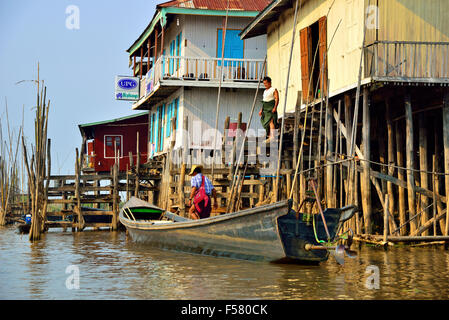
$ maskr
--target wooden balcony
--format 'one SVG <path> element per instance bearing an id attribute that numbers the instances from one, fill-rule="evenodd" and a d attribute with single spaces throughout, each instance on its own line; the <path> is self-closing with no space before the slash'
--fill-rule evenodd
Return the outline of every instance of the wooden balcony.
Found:
<path id="1" fill-rule="evenodd" d="M 134 104 L 133 109 L 139 109 L 149 104 L 157 103 L 170 95 L 179 88 L 184 86 L 199 87 L 218 87 L 220 82 L 220 77 L 222 74 L 222 87 L 227 88 L 237 88 L 256 89 L 263 63 L 263 59 L 223 59 L 223 68 L 221 58 L 201 57 L 161 56 L 150 71 L 142 78 L 140 94 L 140 100 Z"/>
<path id="2" fill-rule="evenodd" d="M 444 84 L 449 83 L 449 42 L 422 42 L 400 41 L 379 41 L 365 47 L 365 75 L 367 78 L 371 77 L 374 81 L 391 82 L 422 83 L 439 83 Z"/>

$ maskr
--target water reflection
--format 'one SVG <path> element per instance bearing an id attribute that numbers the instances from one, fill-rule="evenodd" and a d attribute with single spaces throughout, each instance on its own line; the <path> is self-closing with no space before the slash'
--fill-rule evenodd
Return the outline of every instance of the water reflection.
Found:
<path id="1" fill-rule="evenodd" d="M 18 235 L 14 228 L 2 228 L 0 232 L 0 299 L 207 299 L 449 299 L 449 252 L 439 248 L 394 248 L 388 251 L 362 246 L 356 259 L 346 259 L 346 266 L 339 266 L 332 258 L 319 266 L 302 266 L 287 264 L 260 263 L 169 252 L 134 243 L 127 239 L 124 233 L 115 233 L 89 231 L 80 233 L 51 232 L 45 235 L 43 240 L 31 245 L 27 237 Z M 80 290 L 68 290 L 64 284 L 68 276 L 65 271 L 69 265 L 78 265 L 80 270 Z M 365 285 L 368 275 L 366 268 L 374 265 L 380 269 L 380 290 L 369 289 Z"/>

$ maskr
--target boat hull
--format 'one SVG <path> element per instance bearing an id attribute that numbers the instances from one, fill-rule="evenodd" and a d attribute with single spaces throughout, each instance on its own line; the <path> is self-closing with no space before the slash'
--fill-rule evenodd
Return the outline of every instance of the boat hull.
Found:
<path id="1" fill-rule="evenodd" d="M 220 257 L 260 261 L 275 261 L 285 258 L 282 240 L 279 234 L 277 221 L 279 217 L 288 214 L 290 207 L 289 202 L 285 201 L 276 204 L 242 211 L 235 213 L 199 220 L 188 220 L 184 222 L 177 222 L 167 225 L 155 226 L 150 223 L 135 222 L 125 218 L 120 213 L 120 219 L 127 229 L 132 239 L 139 243 L 147 243 L 159 248 Z"/>

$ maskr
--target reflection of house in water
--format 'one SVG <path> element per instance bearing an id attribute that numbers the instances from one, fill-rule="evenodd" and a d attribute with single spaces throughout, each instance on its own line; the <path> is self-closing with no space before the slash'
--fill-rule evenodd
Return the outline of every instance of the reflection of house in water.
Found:
<path id="1" fill-rule="evenodd" d="M 313 149 L 314 160 L 328 164 L 343 157 L 336 157 L 335 153 L 352 156 L 350 141 L 354 140 L 354 154 L 361 160 L 358 164 L 359 180 L 351 173 L 348 179 L 347 161 L 340 165 L 329 165 L 320 173 L 323 195 L 329 208 L 353 203 L 360 204 L 363 209 L 358 221 L 354 218 L 350 225 L 360 233 L 371 233 L 383 224 L 383 216 L 375 213 L 377 209 L 384 211 L 385 194 L 389 197 L 389 210 L 392 215 L 388 217 L 390 232 L 405 224 L 395 235 L 433 235 L 433 210 L 430 206 L 436 198 L 436 234 L 448 234 L 449 225 L 445 218 L 446 199 L 449 195 L 449 177 L 440 175 L 435 179 L 429 172 L 449 172 L 449 92 L 446 87 L 449 83 L 449 26 L 447 17 L 449 2 L 445 0 L 428 1 L 424 0 L 302 0 L 298 15 L 286 111 L 294 111 L 299 97 L 303 97 L 298 106 L 303 117 L 306 104 L 314 106 L 315 113 Z M 267 6 L 240 34 L 245 41 L 267 34 L 268 71 L 280 93 L 280 107 L 284 104 L 285 91 L 296 0 L 276 0 Z M 422 171 L 400 170 L 385 165 L 390 164 Z M 304 170 L 319 163 L 304 161 Z M 304 197 L 305 179 L 302 175 L 301 197 Z M 359 80 L 361 85 L 360 96 L 356 99 Z M 309 155 L 309 147 L 305 146 L 304 155 Z M 322 127 L 322 136 L 318 137 L 319 127 Z M 356 122 L 353 126 L 354 114 L 358 115 Z M 360 108 L 355 104 L 359 99 Z M 322 118 L 319 123 L 320 109 Z"/>
<path id="2" fill-rule="evenodd" d="M 79 128 L 83 139 L 83 143 L 81 151 L 83 162 L 83 171 L 87 172 L 91 171 L 96 172 L 109 172 L 116 161 L 120 164 L 120 171 L 125 171 L 130 163 L 129 153 L 132 152 L 133 156 L 133 163 L 136 163 L 137 135 L 139 138 L 139 150 L 141 154 L 141 163 L 145 163 L 147 156 L 147 150 L 148 114 L 146 112 L 115 119 L 86 124 L 80 124 Z"/>
<path id="3" fill-rule="evenodd" d="M 223 66 L 221 61 L 223 30 L 226 13 L 227 1 L 198 0 L 184 1 L 178 0 L 158 4 L 153 18 L 148 26 L 128 50 L 133 66 L 134 75 L 141 77 L 141 98 L 132 107 L 136 110 L 149 110 L 150 133 L 149 131 L 150 156 L 167 152 L 172 136 L 176 135 L 175 149 L 180 148 L 183 140 L 184 118 L 188 118 L 188 129 L 191 149 L 211 148 L 213 143 L 213 135 L 201 142 L 201 136 L 208 130 L 215 128 L 216 107 L 220 75 L 223 71 L 219 119 L 219 129 L 223 134 L 223 124 L 228 115 L 232 122 L 236 122 L 239 112 L 242 112 L 244 120 L 248 118 L 266 52 L 266 35 L 247 40 L 241 40 L 238 33 L 268 4 L 269 0 L 243 1 L 231 1 L 226 35 Z M 253 129 L 262 129 L 258 121 L 254 121 Z"/>

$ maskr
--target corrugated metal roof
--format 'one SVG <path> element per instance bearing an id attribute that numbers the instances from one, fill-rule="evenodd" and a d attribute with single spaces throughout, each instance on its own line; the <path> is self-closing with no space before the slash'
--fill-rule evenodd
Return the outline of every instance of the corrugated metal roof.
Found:
<path id="1" fill-rule="evenodd" d="M 196 9 L 219 10 L 226 10 L 227 8 L 228 0 L 176 0 L 172 1 L 169 1 L 158 5 L 158 7 L 176 7 Z M 268 0 L 229 0 L 229 9 L 235 11 L 235 10 L 250 11 L 261 11 L 272 1 Z"/>
<path id="2" fill-rule="evenodd" d="M 294 0 L 273 0 L 270 4 L 266 6 L 264 10 L 259 13 L 253 20 L 240 34 L 242 39 L 246 39 L 264 34 L 266 34 L 267 28 L 270 23 L 277 20 L 279 17 L 279 15 L 287 9 L 292 7 L 294 4 Z"/>
<path id="3" fill-rule="evenodd" d="M 148 112 L 144 112 L 136 114 L 108 120 L 91 123 L 84 124 L 80 124 L 78 125 L 80 129 L 83 128 L 100 125 L 107 124 L 108 124 L 121 121 L 135 118 L 143 116 L 148 115 Z"/>

